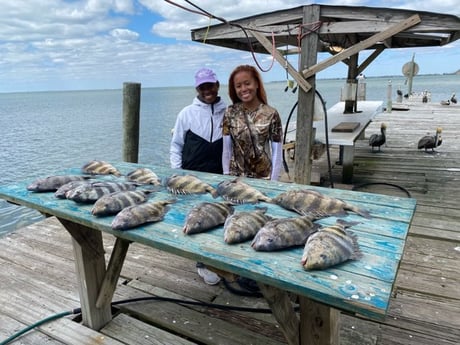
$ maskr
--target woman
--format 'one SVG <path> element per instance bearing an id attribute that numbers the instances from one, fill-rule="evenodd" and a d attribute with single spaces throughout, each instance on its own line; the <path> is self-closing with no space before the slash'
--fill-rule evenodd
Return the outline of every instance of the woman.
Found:
<path id="1" fill-rule="evenodd" d="M 222 159 L 223 173 L 227 174 L 274 180 L 278 180 L 280 174 L 282 158 L 282 124 L 278 111 L 267 104 L 267 97 L 260 74 L 252 65 L 242 65 L 235 68 L 229 79 L 229 95 L 233 104 L 228 107 L 225 113 L 223 123 L 223 154 Z"/>

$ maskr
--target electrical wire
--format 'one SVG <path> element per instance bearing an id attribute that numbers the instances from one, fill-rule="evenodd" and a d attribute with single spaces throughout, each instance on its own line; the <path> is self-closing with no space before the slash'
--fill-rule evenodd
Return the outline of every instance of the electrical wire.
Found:
<path id="1" fill-rule="evenodd" d="M 242 307 L 225 305 L 177 299 L 173 298 L 156 296 L 149 296 L 147 297 L 134 298 L 112 302 L 111 306 L 151 300 L 176 303 L 180 305 L 187 305 L 204 306 L 206 307 L 224 310 L 230 310 L 243 312 L 262 313 L 267 314 L 273 312 L 268 308 L 258 308 Z M 73 315 L 77 315 L 81 313 L 81 308 L 74 308 L 76 309 L 55 314 L 32 324 L 15 333 L 3 341 L 0 342 L 0 345 L 6 345 L 8 344 L 22 335 L 42 325 L 66 316 Z M 293 310 L 298 311 L 299 310 L 298 305 Z"/>
<path id="2" fill-rule="evenodd" d="M 353 187 L 352 190 L 358 190 L 364 187 L 370 186 L 373 185 L 382 185 L 394 187 L 401 190 L 402 191 L 406 194 L 408 198 L 412 198 L 411 194 L 408 190 L 401 186 L 395 184 L 384 182 L 372 182 L 368 183 L 364 183 Z"/>
<path id="3" fill-rule="evenodd" d="M 327 114 L 326 103 L 321 95 L 318 90 L 315 90 L 316 95 L 318 96 L 321 102 L 323 109 L 324 113 L 325 129 L 325 141 L 327 157 L 328 172 L 329 176 L 330 184 L 330 188 L 334 188 L 333 180 L 332 175 L 332 167 L 330 155 L 329 144 L 328 127 Z M 283 145 L 286 144 L 286 139 L 290 121 L 294 111 L 298 105 L 298 100 L 291 109 L 286 122 L 283 138 Z M 289 169 L 286 161 L 285 154 L 285 150 L 283 150 L 283 164 L 285 171 L 289 177 Z"/>

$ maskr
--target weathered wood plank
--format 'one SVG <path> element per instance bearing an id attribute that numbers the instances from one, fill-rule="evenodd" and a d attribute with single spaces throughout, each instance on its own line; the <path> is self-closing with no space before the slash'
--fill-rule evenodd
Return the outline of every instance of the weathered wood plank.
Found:
<path id="1" fill-rule="evenodd" d="M 196 344 L 178 336 L 155 327 L 150 326 L 143 322 L 133 318 L 125 314 L 119 314 L 106 326 L 100 331 L 103 333 L 115 337 L 124 343 L 128 344 L 147 345 L 159 345 L 168 344 L 187 345 Z"/>

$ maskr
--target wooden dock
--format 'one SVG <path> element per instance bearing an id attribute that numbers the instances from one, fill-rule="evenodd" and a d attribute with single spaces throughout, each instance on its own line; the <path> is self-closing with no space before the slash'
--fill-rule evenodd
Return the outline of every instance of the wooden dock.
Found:
<path id="1" fill-rule="evenodd" d="M 172 298 L 168 301 L 150 300 L 113 305 L 114 319 L 98 332 L 81 325 L 78 314 L 71 311 L 80 306 L 70 236 L 55 218 L 51 217 L 1 238 L 0 267 L 0 341 L 45 318 L 66 314 L 40 326 L 16 339 L 10 344 L 249 344 L 285 344 L 284 338 L 271 314 L 233 310 L 232 307 L 251 307 L 263 312 L 268 307 L 262 298 L 235 295 L 222 284 L 207 287 L 196 273 L 195 262 L 133 243 L 128 252 L 115 295 L 114 301 L 128 301 L 135 298 Z M 382 147 L 381 152 L 372 153 L 366 139 L 357 141 L 355 155 L 353 185 L 336 184 L 336 188 L 354 188 L 363 191 L 401 196 L 408 192 L 417 200 L 417 209 L 410 231 L 387 317 L 384 322 L 376 322 L 341 313 L 341 344 L 403 345 L 457 345 L 460 338 L 460 227 L 460 198 L 457 194 L 460 190 L 460 105 L 442 106 L 438 104 L 427 103 L 422 104 L 409 104 L 410 111 L 395 111 L 378 115 L 366 131 L 366 138 L 373 133 L 378 133 L 382 121 L 387 124 L 387 146 Z M 416 149 L 417 140 L 428 132 L 433 133 L 437 127 L 443 127 L 443 143 L 433 155 Z M 107 259 L 114 243 L 112 238 L 104 236 Z M 341 181 L 341 166 L 333 165 L 334 181 Z M 322 172 L 323 183 L 328 184 L 328 175 Z M 203 305 L 213 303 L 217 308 Z"/>

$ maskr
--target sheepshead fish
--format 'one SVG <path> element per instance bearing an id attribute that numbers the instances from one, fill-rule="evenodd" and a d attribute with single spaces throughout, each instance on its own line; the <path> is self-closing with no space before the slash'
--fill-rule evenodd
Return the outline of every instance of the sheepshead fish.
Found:
<path id="1" fill-rule="evenodd" d="M 257 208 L 253 211 L 249 211 L 235 212 L 227 218 L 224 224 L 224 241 L 229 244 L 240 243 L 252 239 L 256 234 L 264 225 L 267 221 L 272 220 L 272 217 L 266 215 L 267 207 Z"/>
<path id="2" fill-rule="evenodd" d="M 121 191 L 108 194 L 103 196 L 96 201 L 92 208 L 91 213 L 96 216 L 104 216 L 111 215 L 115 214 L 119 212 L 123 209 L 127 207 L 140 204 L 146 202 L 149 194 L 151 193 L 151 191 L 145 190 L 130 190 L 126 191 Z"/>
<path id="3" fill-rule="evenodd" d="M 161 185 L 161 183 L 160 179 L 151 169 L 145 168 L 138 168 L 126 174 L 126 177 L 128 181 L 137 182 L 143 184 Z"/>
<path id="4" fill-rule="evenodd" d="M 87 174 L 100 175 L 107 175 L 112 174 L 116 176 L 122 176 L 121 172 L 108 162 L 99 160 L 92 160 L 84 165 L 82 168 L 82 172 Z"/>
<path id="5" fill-rule="evenodd" d="M 81 185 L 71 190 L 66 193 L 66 198 L 74 201 L 78 203 L 93 203 L 97 200 L 104 195 L 119 191 L 134 190 L 138 185 L 130 182 L 113 182 L 109 181 L 103 182 L 99 181 L 101 182 L 97 182 L 86 184 Z"/>
<path id="6" fill-rule="evenodd" d="M 50 176 L 43 178 L 36 179 L 36 180 L 27 186 L 27 190 L 35 192 L 53 192 L 63 185 L 69 182 L 74 181 L 83 181 L 89 179 L 89 176 L 73 175 L 53 175 L 55 176 Z"/>
<path id="7" fill-rule="evenodd" d="M 201 180 L 197 177 L 193 175 L 189 174 L 183 175 L 174 174 L 166 179 L 165 183 L 168 191 L 174 194 L 203 194 L 209 192 L 215 199 L 218 195 L 216 189 L 207 183 Z"/>
<path id="8" fill-rule="evenodd" d="M 230 201 L 237 204 L 250 203 L 254 204 L 260 201 L 268 202 L 272 202 L 272 199 L 262 193 L 255 188 L 242 181 L 241 178 L 235 178 L 237 179 L 223 181 L 218 184 L 217 187 L 218 194 L 226 200 Z"/>
<path id="9" fill-rule="evenodd" d="M 225 221 L 229 215 L 233 214 L 234 209 L 231 203 L 227 202 L 202 202 L 191 209 L 187 214 L 183 230 L 184 234 L 192 234 L 202 232 L 216 227 L 225 223 Z"/>
<path id="10" fill-rule="evenodd" d="M 252 248 L 258 251 L 273 251 L 295 246 L 305 245 L 308 237 L 315 232 L 320 226 L 312 222 L 312 218 L 309 216 L 300 216 L 302 217 L 282 218 L 269 221 L 257 232 L 251 244 Z"/>
<path id="11" fill-rule="evenodd" d="M 301 263 L 305 270 L 325 269 L 327 268 L 349 260 L 356 260 L 362 257 L 357 240 L 357 236 L 350 231 L 346 230 L 347 225 L 341 224 L 339 222 L 331 226 L 322 228 L 307 239 L 301 261 Z"/>
<path id="12" fill-rule="evenodd" d="M 366 218 L 370 218 L 369 212 L 336 198 L 330 197 L 322 194 L 317 191 L 302 189 L 300 190 L 292 190 L 284 192 L 273 198 L 273 201 L 280 206 L 286 209 L 294 211 L 302 215 L 311 215 L 317 218 L 321 218 L 331 216 L 345 216 L 349 213 L 345 211 L 351 211 L 357 213 L 357 214 Z"/>
<path id="13" fill-rule="evenodd" d="M 66 197 L 66 193 L 71 190 L 81 185 L 93 183 L 96 181 L 89 179 L 85 180 L 83 180 L 71 181 L 65 184 L 58 188 L 54 194 L 56 198 L 65 199 Z"/>
<path id="14" fill-rule="evenodd" d="M 163 219 L 169 208 L 168 205 L 173 203 L 177 200 L 171 199 L 172 200 L 167 200 L 151 202 L 130 206 L 122 210 L 116 215 L 111 224 L 112 229 L 117 230 L 125 230 L 133 228 L 146 223 L 150 223 L 159 221 L 163 220 Z"/>

